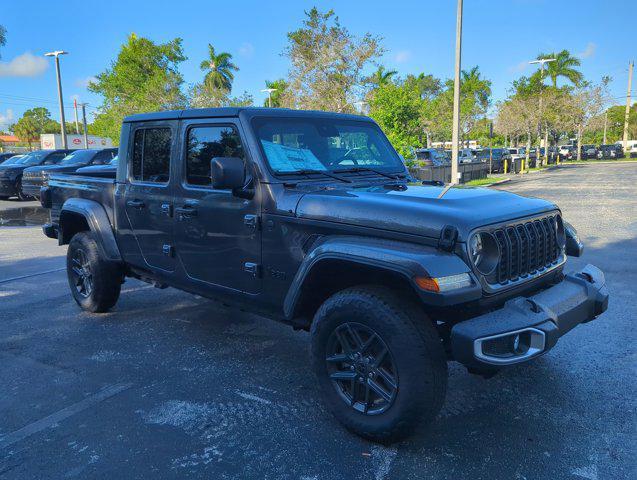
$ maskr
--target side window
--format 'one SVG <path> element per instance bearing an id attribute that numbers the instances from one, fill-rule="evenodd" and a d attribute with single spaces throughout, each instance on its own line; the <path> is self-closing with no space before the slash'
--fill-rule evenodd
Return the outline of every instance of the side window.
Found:
<path id="1" fill-rule="evenodd" d="M 67 154 L 67 153 L 60 152 L 56 152 L 48 156 L 45 162 L 47 164 L 56 164 L 62 160 Z"/>
<path id="2" fill-rule="evenodd" d="M 202 126 L 188 129 L 186 152 L 186 180 L 188 184 L 200 186 L 210 186 L 212 182 L 211 177 L 210 161 L 216 157 L 236 157 L 244 159 L 244 152 L 239 135 L 235 128 L 231 126 Z"/>
<path id="3" fill-rule="evenodd" d="M 171 150 L 171 130 L 168 128 L 147 128 L 136 130 L 133 143 L 132 166 L 132 171 L 131 176 L 133 180 L 155 183 L 167 183 L 169 179 L 170 160 Z"/>

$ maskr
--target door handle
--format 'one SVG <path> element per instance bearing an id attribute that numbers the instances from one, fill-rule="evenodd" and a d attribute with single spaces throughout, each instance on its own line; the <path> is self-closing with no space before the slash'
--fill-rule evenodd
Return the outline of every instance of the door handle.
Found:
<path id="1" fill-rule="evenodd" d="M 179 207 L 175 208 L 175 211 L 180 218 L 187 218 L 196 217 L 197 215 L 197 211 L 193 206 L 187 205 L 182 206 L 184 207 Z"/>
<path id="2" fill-rule="evenodd" d="M 134 199 L 136 200 L 130 200 L 126 202 L 126 204 L 127 206 L 132 208 L 141 209 L 145 207 L 145 203 L 140 200 Z"/>

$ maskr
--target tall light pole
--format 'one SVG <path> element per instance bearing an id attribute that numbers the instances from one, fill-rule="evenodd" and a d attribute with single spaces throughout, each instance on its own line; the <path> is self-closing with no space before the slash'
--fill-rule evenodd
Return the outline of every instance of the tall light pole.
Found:
<path id="1" fill-rule="evenodd" d="M 265 88 L 267 89 L 262 89 L 261 92 L 266 93 L 267 91 L 268 95 L 268 107 L 272 107 L 271 99 L 271 95 L 273 91 L 274 92 L 278 90 L 275 88 Z"/>
<path id="2" fill-rule="evenodd" d="M 541 68 L 540 83 L 540 88 L 539 105 L 540 119 L 542 119 L 543 112 L 542 105 L 542 98 L 544 75 L 544 67 L 545 63 L 553 62 L 557 59 L 554 58 L 550 58 L 546 59 L 540 59 L 528 62 L 531 64 L 540 64 Z M 544 141 L 545 151 L 545 160 L 548 165 L 548 126 L 549 125 L 545 124 L 545 137 Z M 539 148 L 538 150 L 536 158 L 539 158 L 540 154 Z"/>
<path id="3" fill-rule="evenodd" d="M 454 93 L 452 143 L 451 185 L 458 183 L 458 178 L 459 144 L 460 104 L 460 87 L 461 55 L 462 25 L 463 0 L 458 0 L 457 5 L 456 40 L 455 60 L 454 83 Z"/>
<path id="4" fill-rule="evenodd" d="M 45 56 L 51 56 L 55 57 L 56 72 L 59 102 L 60 110 L 61 130 L 62 144 L 62 148 L 67 149 L 67 141 L 65 127 L 65 118 L 63 100 L 62 91 L 60 70 L 59 61 L 59 55 L 67 54 L 68 52 L 59 50 L 61 51 L 56 51 L 45 53 Z"/>
<path id="5" fill-rule="evenodd" d="M 627 150 L 628 138 L 628 128 L 630 112 L 631 102 L 631 95 L 632 79 L 634 64 L 633 60 L 629 64 L 629 72 L 628 81 L 627 98 L 626 105 L 624 126 L 623 135 L 623 147 L 625 154 Z"/>
<path id="6" fill-rule="evenodd" d="M 83 103 L 81 104 L 82 110 L 83 126 L 84 146 L 85 149 L 88 149 L 88 137 L 87 128 L 86 111 L 86 107 L 87 103 Z"/>

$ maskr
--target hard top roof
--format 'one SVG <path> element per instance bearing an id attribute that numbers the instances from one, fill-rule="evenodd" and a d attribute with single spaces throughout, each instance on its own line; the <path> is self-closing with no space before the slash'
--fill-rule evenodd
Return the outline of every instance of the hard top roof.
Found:
<path id="1" fill-rule="evenodd" d="M 124 118 L 123 122 L 136 122 L 204 118 L 237 117 L 241 114 L 251 118 L 258 116 L 281 117 L 306 117 L 337 118 L 343 120 L 372 121 L 367 117 L 359 115 L 320 111 L 304 110 L 297 110 L 282 108 L 250 107 L 224 107 L 222 108 L 212 108 L 192 109 L 165 111 L 136 114 Z"/>

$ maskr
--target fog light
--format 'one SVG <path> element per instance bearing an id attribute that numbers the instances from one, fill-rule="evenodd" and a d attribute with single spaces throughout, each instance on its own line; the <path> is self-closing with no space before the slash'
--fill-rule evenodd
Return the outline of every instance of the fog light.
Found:
<path id="1" fill-rule="evenodd" d="M 498 364 L 510 364 L 525 360 L 542 352 L 545 346 L 545 337 L 544 332 L 533 328 L 478 339 L 474 341 L 474 355 L 478 358 L 489 363 Z"/>

